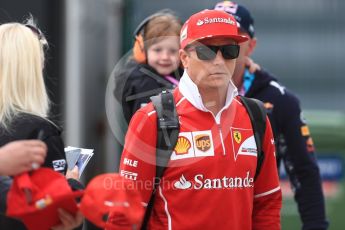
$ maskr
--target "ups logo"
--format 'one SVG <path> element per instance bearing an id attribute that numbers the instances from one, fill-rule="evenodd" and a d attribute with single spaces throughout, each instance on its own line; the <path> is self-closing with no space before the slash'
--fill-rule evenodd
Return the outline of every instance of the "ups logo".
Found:
<path id="1" fill-rule="evenodd" d="M 197 149 L 201 150 L 201 151 L 205 152 L 210 149 L 211 145 L 210 138 L 210 136 L 205 134 L 203 134 L 195 136 L 195 141 Z"/>

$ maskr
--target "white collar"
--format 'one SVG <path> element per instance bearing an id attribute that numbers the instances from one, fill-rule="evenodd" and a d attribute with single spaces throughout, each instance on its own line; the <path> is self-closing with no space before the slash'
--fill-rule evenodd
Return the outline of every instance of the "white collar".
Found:
<path id="1" fill-rule="evenodd" d="M 185 70 L 182 77 L 181 77 L 179 85 L 179 90 L 181 93 L 193 106 L 202 111 L 209 112 L 209 111 L 205 106 L 202 101 L 202 99 L 197 86 L 191 79 L 188 74 L 186 70 Z M 226 101 L 225 105 L 224 106 L 217 115 L 216 117 L 220 116 L 220 113 L 225 109 L 229 107 L 234 97 L 238 95 L 238 91 L 236 87 L 234 85 L 232 81 L 230 81 L 227 92 Z"/>

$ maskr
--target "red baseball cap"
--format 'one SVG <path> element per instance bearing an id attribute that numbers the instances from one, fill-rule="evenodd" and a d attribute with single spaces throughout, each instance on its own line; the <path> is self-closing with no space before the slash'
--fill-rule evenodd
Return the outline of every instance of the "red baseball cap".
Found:
<path id="1" fill-rule="evenodd" d="M 78 210 L 77 204 L 75 198 L 82 195 L 82 191 L 73 192 L 70 187 L 66 179 L 63 175 L 48 168 L 40 168 L 40 169 L 14 177 L 13 183 L 8 193 L 7 200 L 7 210 L 6 215 L 12 217 L 20 219 L 26 226 L 29 230 L 45 230 L 57 225 L 61 224 L 57 210 L 60 208 L 72 214 L 76 214 Z"/>
<path id="2" fill-rule="evenodd" d="M 135 224 L 139 230 L 144 213 L 144 209 L 141 203 L 141 194 L 136 190 L 133 182 L 126 179 L 115 173 L 108 174 L 103 174 L 96 177 L 90 181 L 85 190 L 80 206 L 81 211 L 87 219 L 99 227 L 109 230 L 116 229 L 132 229 Z"/>
<path id="3" fill-rule="evenodd" d="M 184 49 L 188 45 L 196 41 L 208 38 L 223 37 L 231 39 L 239 43 L 249 40 L 246 36 L 238 35 L 238 26 L 236 21 L 234 17 L 230 15 L 225 12 L 217 10 L 204 10 L 193 15 L 186 21 L 181 30 L 180 39 L 181 48 Z"/>

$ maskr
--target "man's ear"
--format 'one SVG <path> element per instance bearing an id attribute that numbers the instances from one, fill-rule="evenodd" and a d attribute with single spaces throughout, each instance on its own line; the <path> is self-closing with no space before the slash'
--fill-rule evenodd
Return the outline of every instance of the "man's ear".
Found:
<path id="1" fill-rule="evenodd" d="M 189 59 L 189 55 L 184 49 L 180 49 L 179 52 L 180 59 L 182 64 L 184 68 L 187 68 L 188 66 Z"/>
<path id="2" fill-rule="evenodd" d="M 246 56 L 251 56 L 253 53 L 256 47 L 257 41 L 258 40 L 254 37 L 255 38 L 251 38 L 249 41 L 249 45 L 248 54 L 247 52 Z"/>

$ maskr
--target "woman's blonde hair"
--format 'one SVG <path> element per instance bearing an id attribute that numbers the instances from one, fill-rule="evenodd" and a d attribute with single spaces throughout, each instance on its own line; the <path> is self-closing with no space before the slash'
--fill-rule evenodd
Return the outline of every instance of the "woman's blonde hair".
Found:
<path id="1" fill-rule="evenodd" d="M 6 128 L 10 123 L 13 117 L 19 113 L 23 112 L 37 115 L 46 118 L 48 114 L 49 106 L 49 100 L 45 86 L 43 76 L 44 55 L 43 48 L 44 43 L 41 40 L 42 34 L 38 34 L 39 30 L 35 28 L 33 24 L 7 23 L 0 25 L 0 125 Z"/>

